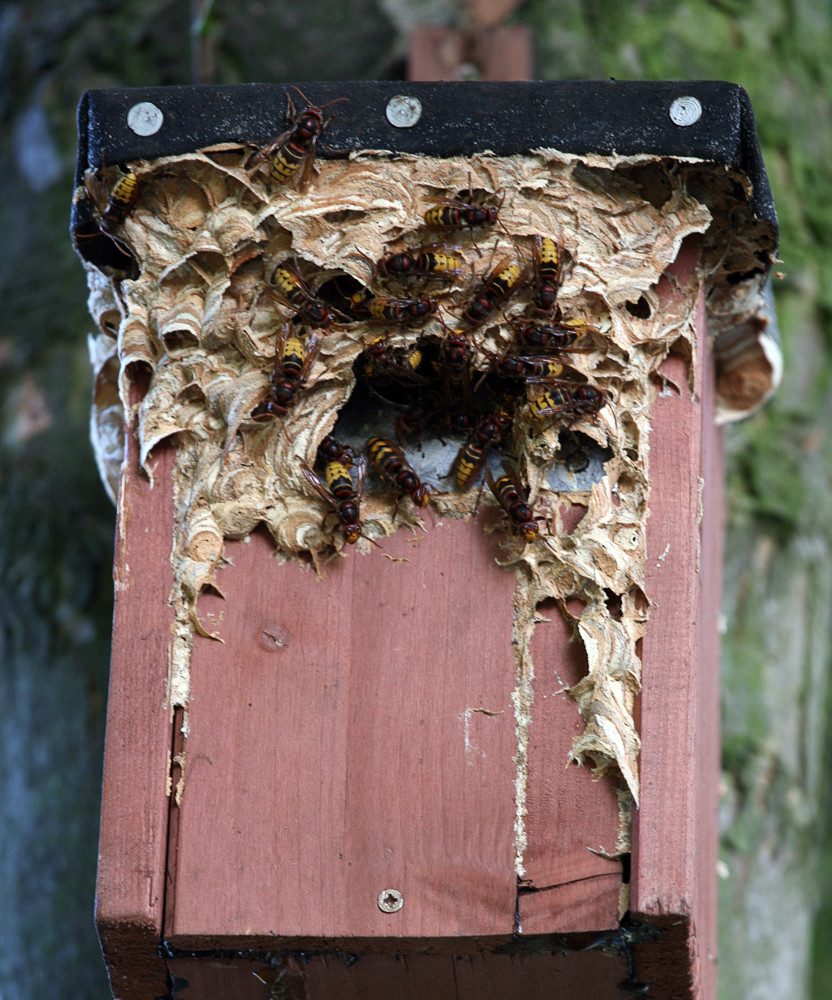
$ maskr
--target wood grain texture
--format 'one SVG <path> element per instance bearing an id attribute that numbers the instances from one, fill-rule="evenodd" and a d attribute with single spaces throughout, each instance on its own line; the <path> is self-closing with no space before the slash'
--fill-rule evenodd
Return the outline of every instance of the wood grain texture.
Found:
<path id="1" fill-rule="evenodd" d="M 641 755 L 641 805 L 634 822 L 631 910 L 635 917 L 670 928 L 662 947 L 639 948 L 639 976 L 651 984 L 651 996 L 711 1000 L 715 996 L 716 870 L 719 734 L 717 614 L 719 610 L 723 480 L 720 434 L 713 424 L 713 369 L 707 351 L 699 350 L 691 393 L 687 386 L 687 362 L 672 355 L 661 369 L 677 388 L 656 398 L 651 435 L 650 470 L 651 495 L 647 537 L 646 591 L 654 601 L 643 646 L 643 691 L 640 699 Z M 701 292 L 697 313 L 700 346 L 706 344 L 704 303 Z M 690 252 L 677 261 L 676 275 L 683 280 L 690 267 Z"/>
<path id="2" fill-rule="evenodd" d="M 325 568 L 322 580 L 296 563 L 277 564 L 263 535 L 228 547 L 229 566 L 218 580 L 227 600 L 204 595 L 199 611 L 217 626 L 225 642 L 198 639 L 194 648 L 185 785 L 175 852 L 176 873 L 165 933 L 175 943 L 257 936 L 313 939 L 461 937 L 511 935 L 515 916 L 514 833 L 514 718 L 511 701 L 515 667 L 510 641 L 514 576 L 495 565 L 496 543 L 475 524 L 448 521 L 416 539 L 401 531 L 365 557 L 353 551 Z M 378 894 L 387 887 L 401 890 L 406 900 L 400 912 L 385 915 L 376 904 Z"/>
<path id="3" fill-rule="evenodd" d="M 495 565 L 499 535 L 485 535 L 477 522 L 444 521 L 418 537 L 401 530 L 365 557 L 353 551 L 325 566 L 321 579 L 297 563 L 279 565 L 264 534 L 230 544 L 219 582 L 225 597 L 203 594 L 199 613 L 225 642 L 197 638 L 192 659 L 183 799 L 169 828 L 166 784 L 172 729 L 164 694 L 172 613 L 168 605 L 172 453 L 162 449 L 153 490 L 129 463 L 123 486 L 97 919 L 117 998 L 161 997 L 164 968 L 156 949 L 162 933 L 175 948 L 351 949 L 368 955 L 354 966 L 320 956 L 298 971 L 308 996 L 367 996 L 408 962 L 400 994 L 466 996 L 536 995 L 557 971 L 569 990 L 602 1000 L 623 977 L 622 961 L 599 952 L 561 956 L 476 956 L 473 952 L 510 943 L 518 914 L 523 935 L 605 930 L 616 924 L 621 867 L 587 849 L 613 850 L 618 816 L 611 782 L 592 782 L 589 769 L 563 766 L 580 720 L 564 690 L 587 669 L 583 652 L 557 611 L 544 609 L 531 646 L 536 672 L 531 732 L 524 863 L 530 889 L 518 897 L 514 866 L 515 779 L 514 656 L 511 646 L 514 575 Z M 700 354 L 692 396 L 687 390 L 687 363 L 672 356 L 664 371 L 680 389 L 658 397 L 651 437 L 651 515 L 648 524 L 647 591 L 655 602 L 643 647 L 644 691 L 640 701 L 642 806 L 633 831 L 632 913 L 669 929 L 659 943 L 638 947 L 638 975 L 656 997 L 713 997 L 715 821 L 718 727 L 716 670 L 719 546 L 722 474 L 718 432 L 711 425 L 710 372 Z M 241 975 L 238 996 L 267 996 L 244 955 L 235 963 L 208 958 L 169 959 L 171 973 L 210 990 Z M 376 897 L 389 887 L 402 891 L 406 903 L 398 913 L 382 914 Z M 162 913 L 165 836 L 170 831 L 170 882 Z M 426 947 L 446 954 L 419 955 Z"/>
<path id="4" fill-rule="evenodd" d="M 158 449 L 153 460 L 156 480 L 154 488 L 138 467 L 135 438 L 129 433 L 127 458 L 122 475 L 116 540 L 114 621 L 105 751 L 97 886 L 96 923 L 116 1000 L 145 1000 L 166 993 L 166 972 L 157 950 L 163 921 L 168 815 L 167 781 L 171 740 L 171 715 L 165 697 L 172 612 L 167 603 L 173 583 L 169 560 L 172 511 L 171 474 L 174 452 L 166 446 Z"/>
<path id="5" fill-rule="evenodd" d="M 719 781 L 721 763 L 720 658 L 720 625 L 725 534 L 725 464 L 723 434 L 715 422 L 715 374 L 706 370 L 703 385 L 702 461 L 704 485 L 700 538 L 699 603 L 701 618 L 697 699 L 700 709 L 697 716 L 696 753 L 696 785 L 700 819 L 696 827 L 696 851 L 699 873 L 694 923 L 696 964 L 694 972 L 702 998 L 715 997 L 717 984 L 717 892 Z M 704 301 L 699 299 L 699 329 L 705 329 Z"/>
<path id="6" fill-rule="evenodd" d="M 594 781 L 590 768 L 567 764 L 573 740 L 585 727 L 576 705 L 566 690 L 587 673 L 585 649 L 554 603 L 541 606 L 540 617 L 548 620 L 537 623 L 531 646 L 535 675 L 529 746 L 526 829 L 527 847 L 524 855 L 525 879 L 534 891 L 524 891 L 519 898 L 520 923 L 525 934 L 601 930 L 617 926 L 621 864 L 592 852 L 614 853 L 619 823 L 618 804 L 612 780 Z"/>
<path id="7" fill-rule="evenodd" d="M 521 891 L 519 898 L 519 923 L 524 935 L 559 933 L 594 932 L 618 927 L 618 912 L 622 879 L 620 863 L 606 861 L 609 871 L 604 874 L 596 874 L 532 891 Z"/>

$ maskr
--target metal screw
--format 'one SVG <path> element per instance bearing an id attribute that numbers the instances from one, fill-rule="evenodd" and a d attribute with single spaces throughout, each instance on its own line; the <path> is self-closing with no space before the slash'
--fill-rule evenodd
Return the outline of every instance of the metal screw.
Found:
<path id="1" fill-rule="evenodd" d="M 127 124 L 134 133 L 141 136 L 150 136 L 159 131 L 163 123 L 164 117 L 162 111 L 154 104 L 150 102 L 141 102 L 131 107 L 127 115 Z"/>
<path id="2" fill-rule="evenodd" d="M 401 128 L 411 127 L 419 121 L 422 113 L 422 104 L 417 98 L 405 95 L 396 95 L 387 103 L 386 114 L 388 120 L 393 126 Z"/>
<path id="3" fill-rule="evenodd" d="M 669 115 L 671 119 L 676 125 L 683 126 L 688 126 L 693 124 L 698 121 L 702 114 L 702 106 L 698 99 L 690 95 L 677 98 L 672 103 L 669 110 Z"/>
<path id="4" fill-rule="evenodd" d="M 386 913 L 394 913 L 402 908 L 404 902 L 403 895 L 399 890 L 393 889 L 385 889 L 379 895 L 377 901 L 379 909 Z"/>

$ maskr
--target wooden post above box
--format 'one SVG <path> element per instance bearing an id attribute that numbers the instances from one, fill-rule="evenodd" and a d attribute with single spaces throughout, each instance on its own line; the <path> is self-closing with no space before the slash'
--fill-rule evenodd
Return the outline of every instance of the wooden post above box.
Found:
<path id="1" fill-rule="evenodd" d="M 116 594 L 96 917 L 115 998 L 306 997 L 566 995 L 712 998 L 715 994 L 716 793 L 719 755 L 718 626 L 723 470 L 717 422 L 754 409 L 774 390 L 779 370 L 761 290 L 776 249 L 776 223 L 744 92 L 729 84 L 396 84 L 374 82 L 90 92 L 80 104 L 81 149 L 72 227 L 89 275 L 96 391 L 93 427 L 103 477 L 119 498 Z M 403 458 L 432 493 L 424 508 L 391 483 Z M 358 527 L 342 503 L 359 489 L 366 450 L 383 459 L 365 478 Z M 137 182 L 120 205 L 111 192 L 129 170 Z M 341 471 L 318 449 L 332 435 Z M 405 249 L 415 278 L 388 258 Z"/>

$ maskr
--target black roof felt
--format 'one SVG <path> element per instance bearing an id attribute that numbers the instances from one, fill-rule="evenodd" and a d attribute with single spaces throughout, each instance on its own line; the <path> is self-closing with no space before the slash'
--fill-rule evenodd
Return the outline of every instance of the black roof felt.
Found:
<path id="1" fill-rule="evenodd" d="M 500 156 L 543 148 L 576 154 L 650 155 L 708 160 L 742 170 L 753 183 L 752 210 L 757 219 L 769 221 L 776 231 L 777 218 L 759 147 L 749 97 L 737 84 L 706 81 L 590 81 L 425 83 L 361 81 L 353 82 L 157 87 L 89 91 L 82 97 L 78 111 L 79 142 L 76 181 L 80 184 L 84 170 L 101 166 L 102 150 L 109 164 L 181 154 L 224 142 L 241 141 L 262 145 L 286 130 L 287 92 L 303 107 L 302 100 L 290 87 L 298 86 L 311 103 L 321 105 L 341 97 L 348 100 L 332 108 L 334 116 L 317 154 L 326 158 L 369 149 L 440 156 L 467 155 L 488 150 Z M 152 136 L 137 136 L 127 124 L 127 111 L 141 101 L 154 103 L 165 115 L 161 129 Z M 422 116 L 412 128 L 394 127 L 386 117 L 387 102 L 396 95 L 416 96 L 422 104 Z M 686 96 L 696 97 L 702 108 L 701 117 L 692 125 L 675 125 L 668 112 L 674 99 Z"/>

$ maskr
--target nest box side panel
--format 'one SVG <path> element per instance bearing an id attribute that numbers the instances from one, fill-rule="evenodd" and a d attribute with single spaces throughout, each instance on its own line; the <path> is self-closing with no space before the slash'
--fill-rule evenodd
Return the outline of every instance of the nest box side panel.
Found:
<path id="1" fill-rule="evenodd" d="M 116 543 L 114 624 L 106 735 L 96 901 L 96 923 L 116 1000 L 141 1000 L 166 993 L 166 972 L 157 950 L 162 928 L 169 807 L 167 788 L 170 763 L 171 719 L 166 690 L 172 617 L 168 602 L 173 582 L 169 559 L 172 519 L 171 472 L 174 450 L 161 446 L 155 458 L 156 488 L 139 469 L 135 437 L 127 434 L 128 450 L 122 473 Z"/>
<path id="2" fill-rule="evenodd" d="M 716 996 L 717 964 L 717 893 L 719 778 L 721 763 L 720 646 L 720 620 L 722 604 L 722 580 L 726 519 L 724 437 L 712 418 L 716 406 L 715 393 L 716 379 L 710 376 L 706 381 L 704 394 L 705 422 L 703 437 L 704 469 L 703 513 L 701 533 L 702 543 L 699 603 L 702 610 L 703 629 L 701 635 L 700 662 L 703 666 L 699 679 L 698 701 L 702 708 L 697 720 L 697 766 L 696 785 L 703 808 L 702 822 L 697 826 L 697 851 L 705 876 L 698 883 L 697 963 L 703 998 Z"/>
<path id="3" fill-rule="evenodd" d="M 643 642 L 643 689 L 641 699 L 641 805 L 634 818 L 631 910 L 636 918 L 668 927 L 664 959 L 653 967 L 639 966 L 641 978 L 672 996 L 706 998 L 715 997 L 716 871 L 719 740 L 718 614 L 720 598 L 724 477 L 720 433 L 714 422 L 714 361 L 707 350 L 699 351 L 691 391 L 688 387 L 688 363 L 672 354 L 661 368 L 669 387 L 656 399 L 650 446 L 651 513 L 648 524 L 645 587 L 652 601 L 649 626 Z M 705 344 L 704 300 L 700 294 L 698 324 Z M 645 961 L 662 956 L 662 948 L 644 951 Z"/>

